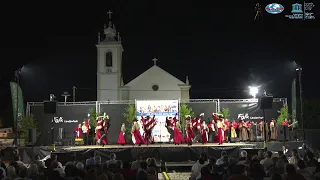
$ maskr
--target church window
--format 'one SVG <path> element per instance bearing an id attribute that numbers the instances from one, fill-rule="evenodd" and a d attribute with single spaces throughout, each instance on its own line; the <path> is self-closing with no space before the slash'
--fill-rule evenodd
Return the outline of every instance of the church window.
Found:
<path id="1" fill-rule="evenodd" d="M 159 86 L 155 84 L 156 85 L 152 85 L 152 90 L 154 91 L 158 91 L 159 90 Z"/>
<path id="2" fill-rule="evenodd" d="M 106 59 L 106 67 L 112 67 L 112 52 L 108 52 L 107 51 L 105 59 L 106 57 L 105 61 Z"/>

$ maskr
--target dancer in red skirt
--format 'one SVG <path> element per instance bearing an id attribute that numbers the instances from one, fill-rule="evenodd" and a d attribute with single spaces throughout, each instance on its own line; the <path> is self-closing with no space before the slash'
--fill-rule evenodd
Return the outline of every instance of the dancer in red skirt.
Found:
<path id="1" fill-rule="evenodd" d="M 138 144 L 140 146 L 142 144 L 144 144 L 144 140 L 141 135 L 140 131 L 140 127 L 137 121 L 138 120 L 135 120 L 132 128 L 133 141 L 134 139 L 133 143 L 136 144 Z"/>
<path id="2" fill-rule="evenodd" d="M 118 140 L 118 144 L 124 145 L 125 144 L 126 144 L 125 132 L 126 132 L 125 124 L 123 121 L 121 128 L 121 130 L 119 134 Z"/>
<path id="3" fill-rule="evenodd" d="M 186 141 L 185 139 L 186 143 L 188 143 L 190 145 L 192 144 L 193 140 L 195 137 L 194 130 L 193 132 L 192 122 L 188 122 L 187 124 L 186 131 Z"/>
<path id="4" fill-rule="evenodd" d="M 217 140 L 219 144 L 219 145 L 223 144 L 224 140 L 224 133 L 225 125 L 223 121 L 223 115 L 219 114 L 215 114 L 214 117 L 216 121 L 217 119 L 217 123 L 216 124 L 218 129 Z"/>
<path id="5" fill-rule="evenodd" d="M 209 130 L 208 126 L 207 126 L 205 121 L 203 121 L 202 124 L 202 131 L 201 129 L 202 141 L 201 140 L 202 144 L 204 144 L 208 143 L 208 134 Z"/>
<path id="6" fill-rule="evenodd" d="M 98 118 L 97 116 L 97 125 L 95 129 L 96 137 L 96 141 L 99 146 L 101 140 L 100 140 L 103 134 L 102 132 L 103 130 L 103 121 L 104 123 L 103 118 L 103 116 L 99 116 Z"/>
<path id="7" fill-rule="evenodd" d="M 174 140 L 175 145 L 178 145 L 184 142 L 184 138 L 182 134 L 182 133 L 178 127 L 179 126 L 179 122 L 177 121 L 176 120 L 173 124 L 174 136 L 173 140 Z"/>

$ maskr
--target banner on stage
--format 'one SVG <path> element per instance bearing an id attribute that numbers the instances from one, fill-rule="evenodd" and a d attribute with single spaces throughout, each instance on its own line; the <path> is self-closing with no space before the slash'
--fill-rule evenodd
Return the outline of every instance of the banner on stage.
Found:
<path id="1" fill-rule="evenodd" d="M 139 120 L 138 122 L 140 126 L 141 134 L 145 133 L 144 132 L 142 127 L 141 116 L 145 117 L 148 116 L 152 117 L 155 116 L 156 122 L 157 123 L 152 132 L 152 136 L 154 140 L 154 142 L 168 142 L 170 138 L 170 134 L 167 129 L 165 125 L 166 121 L 166 117 L 175 117 L 179 112 L 179 100 L 136 100 L 137 118 Z"/>

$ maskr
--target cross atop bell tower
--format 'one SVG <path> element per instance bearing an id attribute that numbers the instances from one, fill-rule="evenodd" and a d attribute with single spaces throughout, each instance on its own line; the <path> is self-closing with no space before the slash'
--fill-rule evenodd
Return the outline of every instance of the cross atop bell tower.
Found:
<path id="1" fill-rule="evenodd" d="M 153 58 L 152 61 L 154 62 L 154 66 L 158 65 L 156 64 L 158 60 L 157 58 Z"/>

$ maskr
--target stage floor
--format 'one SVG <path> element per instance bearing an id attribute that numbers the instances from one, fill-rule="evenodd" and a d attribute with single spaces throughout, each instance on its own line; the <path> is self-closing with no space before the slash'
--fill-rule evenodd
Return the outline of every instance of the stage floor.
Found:
<path id="1" fill-rule="evenodd" d="M 216 143 L 200 144 L 202 143 L 196 143 L 191 145 L 183 144 L 178 145 L 172 144 L 158 144 L 140 145 L 142 146 L 134 145 L 106 145 L 102 147 L 101 145 L 97 145 L 79 146 L 61 147 L 61 149 L 68 151 L 77 151 L 87 149 L 118 149 L 137 148 L 177 148 L 196 147 L 238 147 L 253 148 L 258 145 L 254 144 L 256 143 L 225 143 L 221 145 L 220 145 Z"/>

